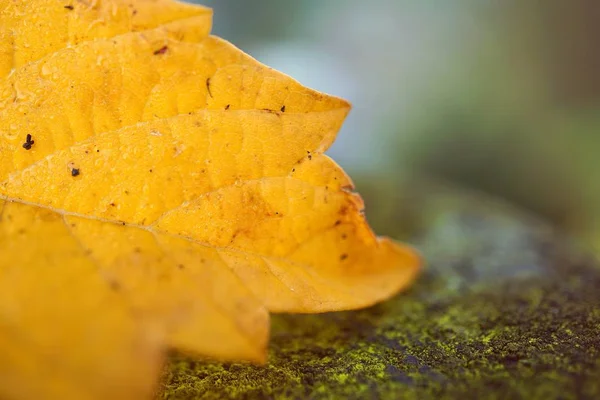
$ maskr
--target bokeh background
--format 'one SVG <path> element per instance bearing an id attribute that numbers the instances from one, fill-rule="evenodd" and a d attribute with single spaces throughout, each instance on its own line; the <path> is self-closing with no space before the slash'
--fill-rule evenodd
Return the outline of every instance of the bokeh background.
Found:
<path id="1" fill-rule="evenodd" d="M 349 99 L 355 106 L 330 153 L 354 178 L 359 191 L 366 199 L 368 217 L 379 233 L 410 238 L 425 216 L 419 214 L 419 204 L 439 192 L 440 187 L 492 196 L 525 209 L 600 250 L 600 171 L 597 160 L 600 150 L 600 3 L 596 0 L 551 0 L 526 2 L 521 0 L 314 0 L 292 1 L 270 0 L 197 0 L 215 10 L 213 32 L 238 46 L 262 62 L 288 74 L 308 86 Z"/>

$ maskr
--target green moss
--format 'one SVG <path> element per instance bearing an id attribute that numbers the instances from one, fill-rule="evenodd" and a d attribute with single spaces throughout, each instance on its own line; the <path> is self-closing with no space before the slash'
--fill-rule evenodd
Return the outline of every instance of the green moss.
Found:
<path id="1" fill-rule="evenodd" d="M 525 217 L 496 206 L 439 198 L 428 204 L 428 221 L 418 242 L 430 262 L 424 275 L 410 291 L 384 303 L 366 310 L 318 315 L 274 315 L 268 366 L 263 367 L 198 361 L 178 355 L 173 356 L 165 374 L 162 397 L 166 399 L 229 398 L 327 399 L 332 398 L 454 398 L 458 396 L 472 398 L 597 398 L 600 394 L 600 273 L 596 263 L 582 252 L 576 251 L 545 227 Z"/>

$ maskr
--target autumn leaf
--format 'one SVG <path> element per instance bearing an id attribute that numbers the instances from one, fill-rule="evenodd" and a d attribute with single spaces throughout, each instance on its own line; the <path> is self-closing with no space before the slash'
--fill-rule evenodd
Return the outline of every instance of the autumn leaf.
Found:
<path id="1" fill-rule="evenodd" d="M 320 312 L 364 307 L 385 299 L 407 286 L 417 273 L 419 260 L 411 248 L 374 236 L 363 217 L 363 204 L 345 173 L 324 152 L 332 143 L 350 107 L 346 101 L 305 88 L 292 79 L 261 64 L 222 39 L 210 36 L 211 10 L 168 0 L 0 0 L 0 398 L 125 399 L 151 396 L 166 348 L 227 360 L 265 361 L 269 326 L 268 312 Z"/>

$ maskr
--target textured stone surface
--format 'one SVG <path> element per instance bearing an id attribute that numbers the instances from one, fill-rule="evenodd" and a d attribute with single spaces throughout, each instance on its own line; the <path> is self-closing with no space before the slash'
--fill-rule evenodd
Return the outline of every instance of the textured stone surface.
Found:
<path id="1" fill-rule="evenodd" d="M 287 399 L 316 398 L 457 398 L 600 398 L 600 270 L 593 258 L 578 250 L 540 223 L 503 206 L 474 198 L 454 198 L 441 196 L 418 206 L 423 218 L 420 234 L 415 241 L 428 260 L 427 270 L 411 290 L 381 305 L 363 311 L 310 315 L 274 315 L 269 364 L 264 367 L 198 361 L 181 355 L 173 355 L 165 373 L 161 397 L 171 399 L 206 398 L 270 398 Z"/>

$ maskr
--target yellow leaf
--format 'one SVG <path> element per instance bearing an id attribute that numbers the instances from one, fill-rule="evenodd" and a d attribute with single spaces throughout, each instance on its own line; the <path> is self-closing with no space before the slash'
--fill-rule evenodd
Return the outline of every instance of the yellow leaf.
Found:
<path id="1" fill-rule="evenodd" d="M 0 398 L 120 399 L 143 398 L 151 395 L 164 351 L 168 348 L 221 359 L 265 362 L 268 333 L 268 312 L 320 312 L 364 307 L 390 297 L 412 281 L 420 262 L 412 249 L 374 236 L 362 215 L 363 204 L 345 173 L 324 152 L 332 143 L 350 107 L 346 101 L 310 90 L 292 79 L 261 64 L 223 40 L 209 35 L 211 10 L 166 0 L 34 0 L 24 1 L 0 0 L 0 303 Z"/>

